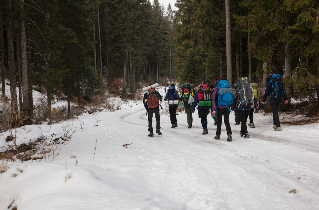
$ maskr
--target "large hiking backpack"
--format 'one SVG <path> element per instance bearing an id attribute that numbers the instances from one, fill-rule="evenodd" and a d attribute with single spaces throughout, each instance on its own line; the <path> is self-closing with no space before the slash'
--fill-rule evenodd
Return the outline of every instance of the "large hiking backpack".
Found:
<path id="1" fill-rule="evenodd" d="M 209 87 L 205 84 L 201 85 L 201 86 L 198 92 L 198 94 L 199 106 L 204 107 L 211 107 L 211 92 Z"/>
<path id="2" fill-rule="evenodd" d="M 176 92 L 175 87 L 171 86 L 171 88 L 170 86 L 167 92 L 167 96 L 168 104 L 171 105 L 178 105 L 178 101 L 179 102 L 177 97 L 177 93 Z"/>
<path id="3" fill-rule="evenodd" d="M 237 105 L 241 106 L 252 105 L 253 103 L 253 93 L 251 89 L 250 83 L 248 77 L 243 77 L 238 80 L 238 84 L 239 100 L 239 104 Z"/>
<path id="4" fill-rule="evenodd" d="M 230 88 L 229 82 L 226 80 L 221 80 L 217 82 L 217 86 L 216 86 L 218 93 L 218 98 L 217 105 L 228 106 L 233 104 L 234 100 L 234 92 L 232 88 Z"/>
<path id="5" fill-rule="evenodd" d="M 280 74 L 273 74 L 271 77 L 270 82 L 272 86 L 273 90 L 272 95 L 271 93 L 271 97 L 273 97 L 277 99 L 284 99 L 285 95 L 284 85 L 282 81 L 282 78 Z"/>
<path id="6" fill-rule="evenodd" d="M 148 102 L 148 107 L 151 108 L 155 108 L 159 106 L 159 93 L 154 89 L 149 89 L 148 92 L 147 100 Z"/>
<path id="7" fill-rule="evenodd" d="M 184 101 L 184 105 L 185 103 L 187 104 L 191 104 L 194 100 L 193 95 L 194 97 L 194 91 L 193 93 L 192 85 L 188 83 L 187 83 L 183 85 L 182 90 L 182 96 Z"/>

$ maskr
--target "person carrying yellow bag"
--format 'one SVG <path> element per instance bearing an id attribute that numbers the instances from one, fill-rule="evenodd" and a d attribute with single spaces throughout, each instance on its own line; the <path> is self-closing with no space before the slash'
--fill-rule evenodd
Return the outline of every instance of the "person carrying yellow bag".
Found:
<path id="1" fill-rule="evenodd" d="M 192 104 L 194 101 L 194 85 L 187 83 L 186 83 L 182 86 L 181 95 L 181 102 L 182 100 L 184 105 L 185 111 L 186 115 L 187 113 L 187 118 L 188 128 L 192 128 L 192 124 L 193 120 L 192 115 Z"/>

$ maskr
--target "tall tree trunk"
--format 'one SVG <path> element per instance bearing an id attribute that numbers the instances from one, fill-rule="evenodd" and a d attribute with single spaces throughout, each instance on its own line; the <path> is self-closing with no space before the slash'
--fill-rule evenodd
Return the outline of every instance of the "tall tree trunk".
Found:
<path id="1" fill-rule="evenodd" d="M 222 57 L 220 55 L 220 74 L 219 75 L 221 79 L 223 77 L 222 66 Z"/>
<path id="2" fill-rule="evenodd" d="M 232 66 L 231 49 L 231 25 L 230 8 L 230 0 L 225 0 L 225 4 L 226 18 L 226 49 L 227 67 L 227 78 L 230 83 L 232 83 Z"/>
<path id="3" fill-rule="evenodd" d="M 22 110 L 30 117 L 28 94 L 28 75 L 27 64 L 26 41 L 26 34 L 25 27 L 24 18 L 22 18 L 21 29 L 21 64 L 22 82 L 22 88 L 23 104 L 23 108 Z M 22 5 L 24 5 L 24 0 L 21 0 Z M 24 13 L 24 6 L 22 6 L 22 10 Z"/>
<path id="4" fill-rule="evenodd" d="M 240 70 L 240 61 L 239 56 L 240 58 L 239 51 L 239 45 L 238 43 L 238 48 L 236 54 L 236 72 L 237 80 L 240 76 L 240 72 L 239 74 Z"/>
<path id="5" fill-rule="evenodd" d="M 262 86 L 265 87 L 266 87 L 266 84 L 267 80 L 266 82 L 268 74 L 267 66 L 268 68 L 268 64 L 269 63 L 265 62 L 263 64 L 263 77 Z"/>
<path id="6" fill-rule="evenodd" d="M 51 123 L 51 110 L 52 106 L 51 108 L 52 95 L 51 90 L 47 89 L 47 117 L 50 121 Z"/>
<path id="7" fill-rule="evenodd" d="M 126 53 L 123 59 L 123 95 L 124 95 L 126 87 L 126 80 L 127 68 L 127 64 L 126 59 L 127 61 L 126 57 L 127 55 Z"/>
<path id="8" fill-rule="evenodd" d="M 248 27 L 248 59 L 249 73 L 249 77 L 252 82 L 252 63 L 251 59 L 252 61 L 251 57 L 252 59 L 251 55 L 250 44 L 251 41 L 250 34 L 249 22 L 247 23 Z"/>
<path id="9" fill-rule="evenodd" d="M 23 107 L 22 102 L 22 85 L 21 68 L 21 61 L 20 56 L 21 58 L 20 49 L 20 38 L 18 35 L 16 38 L 16 67 L 17 71 L 18 87 L 19 91 L 18 94 L 18 98 L 20 111 L 20 113 Z"/>
<path id="10" fill-rule="evenodd" d="M 94 35 L 93 33 L 94 37 L 94 68 L 97 72 L 97 49 L 96 44 L 97 46 L 96 41 L 96 26 L 94 21 L 93 20 L 93 25 L 94 31 L 93 29 Z M 95 11 L 95 7 L 93 3 L 93 11 Z"/>
<path id="11" fill-rule="evenodd" d="M 7 33 L 8 45 L 8 52 L 9 62 L 8 67 L 9 65 L 10 82 L 11 102 L 11 113 L 14 115 L 18 114 L 17 102 L 16 85 L 16 76 L 15 67 L 14 50 L 13 37 L 12 20 L 13 19 L 9 18 L 8 23 Z M 11 0 L 8 0 L 7 3 L 7 7 L 8 11 L 11 11 Z M 12 116 L 14 117 L 15 120 L 16 118 L 16 116 Z"/>
<path id="12" fill-rule="evenodd" d="M 292 61 L 291 56 L 292 58 L 291 54 L 290 47 L 288 44 L 285 47 L 285 64 L 284 75 L 283 75 L 284 77 L 289 76 L 290 76 L 292 67 L 291 62 Z"/>
<path id="13" fill-rule="evenodd" d="M 239 77 L 241 77 L 243 72 L 242 70 L 243 66 L 243 49 L 242 45 L 243 41 L 242 33 L 240 33 L 239 49 Z M 249 79 L 251 79 L 250 77 Z"/>
<path id="14" fill-rule="evenodd" d="M 2 24 L 0 25 L 1 29 L 0 27 L 0 33 L 1 39 L 0 37 L 1 43 L 0 41 L 1 47 L 0 49 L 1 53 L 1 75 L 2 91 L 2 95 L 5 95 L 5 77 L 6 73 L 5 75 L 4 58 L 5 51 L 4 40 L 4 28 Z M 2 11 L 0 9 L 0 23 L 3 23 Z"/>
<path id="15" fill-rule="evenodd" d="M 33 117 L 33 100 L 32 83 L 30 82 L 28 82 L 28 94 L 27 98 L 28 96 L 29 107 L 28 107 L 30 119 L 34 118 Z M 28 81 L 32 81 L 29 79 L 32 78 L 32 68 L 27 68 L 27 73 Z M 32 64 L 32 56 L 33 55 L 29 54 L 29 59 L 31 62 Z"/>
<path id="16" fill-rule="evenodd" d="M 97 9 L 98 11 L 97 15 L 98 19 L 98 39 L 99 47 L 98 45 L 99 49 L 99 66 L 100 76 L 102 79 L 102 67 L 103 69 L 102 64 L 102 52 L 101 47 L 102 49 L 101 44 L 101 34 L 100 30 L 101 32 L 100 27 L 100 19 L 99 15 L 100 17 L 99 8 L 100 7 L 99 5 Z"/>
<path id="17" fill-rule="evenodd" d="M 169 65 L 170 73 L 170 83 L 172 83 L 172 49 L 170 49 L 170 61 Z"/>

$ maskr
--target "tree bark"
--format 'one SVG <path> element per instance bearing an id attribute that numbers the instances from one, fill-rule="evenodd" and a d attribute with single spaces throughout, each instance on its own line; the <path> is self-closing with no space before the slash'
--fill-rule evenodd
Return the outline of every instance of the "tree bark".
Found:
<path id="1" fill-rule="evenodd" d="M 292 67 L 291 62 L 292 61 L 291 56 L 290 46 L 287 44 L 285 47 L 285 64 L 284 75 L 283 75 L 284 77 L 289 76 L 290 76 Z"/>
<path id="2" fill-rule="evenodd" d="M 18 93 L 18 97 L 20 112 L 21 112 L 23 107 L 22 104 L 22 85 L 21 68 L 21 64 L 20 43 L 20 38 L 18 35 L 16 38 L 16 61 L 17 77 L 18 81 L 17 82 L 19 91 Z"/>
<path id="3" fill-rule="evenodd" d="M 103 70 L 102 63 L 102 59 L 101 40 L 100 20 L 99 5 L 97 9 L 98 11 L 97 15 L 98 17 L 98 39 L 99 47 L 98 45 L 99 49 L 99 66 L 100 76 L 102 79 L 102 68 Z"/>
<path id="4" fill-rule="evenodd" d="M 266 84 L 267 80 L 266 82 L 267 78 L 268 72 L 267 68 L 268 64 L 269 63 L 265 62 L 263 64 L 263 77 L 262 86 L 265 87 L 266 87 Z"/>
<path id="5" fill-rule="evenodd" d="M 250 35 L 249 22 L 247 23 L 248 27 L 248 61 L 249 71 L 249 75 L 250 81 L 254 81 L 252 79 L 252 63 L 251 59 L 252 61 L 251 57 L 252 59 L 251 55 L 250 44 L 251 40 Z"/>
<path id="6" fill-rule="evenodd" d="M 227 78 L 230 83 L 232 83 L 232 66 L 231 49 L 231 25 L 230 8 L 230 0 L 225 0 L 225 4 L 226 18 L 226 50 L 227 68 Z"/>
<path id="7" fill-rule="evenodd" d="M 5 95 L 5 78 L 6 74 L 5 74 L 4 57 L 5 48 L 4 43 L 4 28 L 2 24 L 1 25 L 0 31 L 1 29 L 0 33 L 1 39 L 0 38 L 1 42 L 1 50 L 0 48 L 1 54 L 1 74 L 2 90 L 2 95 Z M 3 23 L 2 11 L 0 9 L 0 23 Z"/>
<path id="8" fill-rule="evenodd" d="M 15 62 L 14 55 L 13 33 L 12 24 L 12 20 L 13 19 L 9 18 L 8 23 L 7 33 L 8 45 L 8 52 L 9 62 L 8 67 L 9 65 L 10 82 L 11 102 L 11 111 L 13 115 L 18 114 L 17 111 L 18 111 L 17 104 L 16 84 Z M 8 0 L 7 3 L 7 7 L 8 11 L 11 11 L 11 0 Z"/>
<path id="9" fill-rule="evenodd" d="M 21 29 L 21 64 L 22 82 L 22 88 L 23 106 L 23 111 L 30 117 L 29 103 L 28 96 L 28 78 L 27 61 L 26 44 L 27 46 L 26 39 L 26 34 L 25 27 L 24 18 L 22 18 Z M 24 5 L 24 0 L 21 0 L 21 3 Z M 23 5 L 22 8 L 22 12 L 24 12 L 24 7 Z"/>

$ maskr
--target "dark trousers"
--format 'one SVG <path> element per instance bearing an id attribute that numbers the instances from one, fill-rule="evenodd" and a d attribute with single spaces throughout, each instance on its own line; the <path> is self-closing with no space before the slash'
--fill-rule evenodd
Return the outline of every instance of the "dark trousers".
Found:
<path id="1" fill-rule="evenodd" d="M 199 118 L 201 118 L 201 122 L 203 130 L 207 130 L 207 123 L 208 125 L 207 120 L 207 115 L 208 115 L 210 111 L 209 109 L 205 109 L 203 108 L 199 110 L 198 111 Z"/>
<path id="2" fill-rule="evenodd" d="M 222 117 L 224 114 L 224 122 L 226 127 L 227 133 L 228 134 L 232 134 L 232 133 L 229 121 L 230 110 L 228 108 L 224 109 L 222 109 L 218 108 L 217 111 L 217 126 L 216 135 L 220 136 L 221 132 Z"/>
<path id="3" fill-rule="evenodd" d="M 187 121 L 188 125 L 192 125 L 193 120 L 192 115 L 192 107 L 185 107 L 185 112 L 187 115 Z"/>
<path id="4" fill-rule="evenodd" d="M 170 120 L 172 125 L 173 124 L 177 124 L 177 120 L 176 115 L 177 106 L 169 106 Z"/>
<path id="5" fill-rule="evenodd" d="M 234 109 L 235 115 L 235 123 L 238 124 L 240 123 L 240 117 L 239 119 L 238 109 L 236 108 Z"/>
<path id="6" fill-rule="evenodd" d="M 273 124 L 277 126 L 278 127 L 280 127 L 279 115 L 278 111 L 279 107 L 279 104 L 275 103 L 277 104 L 271 104 L 271 106 L 273 114 Z"/>
<path id="7" fill-rule="evenodd" d="M 160 118 L 159 109 L 155 110 L 151 110 L 153 109 L 149 110 L 148 111 L 148 132 L 149 130 L 152 134 L 153 133 L 153 129 L 152 124 L 153 113 L 155 113 L 156 125 L 156 129 L 159 130 L 160 128 Z"/>
<path id="8" fill-rule="evenodd" d="M 253 123 L 253 121 L 254 109 L 251 109 L 249 113 L 250 124 L 251 123 Z"/>
<path id="9" fill-rule="evenodd" d="M 241 124 L 241 129 L 240 133 L 244 135 L 247 133 L 248 133 L 247 128 L 247 119 L 250 112 L 250 110 L 239 110 L 238 113 L 239 111 L 239 116 Z"/>

